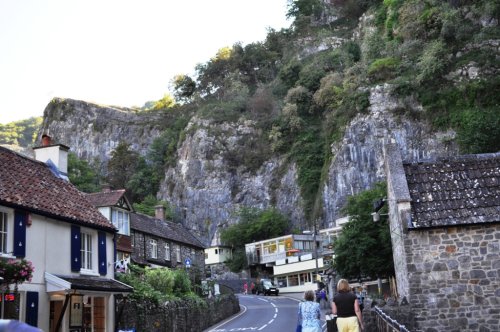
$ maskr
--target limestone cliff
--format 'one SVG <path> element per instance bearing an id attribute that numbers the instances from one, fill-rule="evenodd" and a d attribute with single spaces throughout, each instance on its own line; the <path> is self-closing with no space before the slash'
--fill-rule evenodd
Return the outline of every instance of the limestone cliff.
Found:
<path id="1" fill-rule="evenodd" d="M 146 153 L 153 139 L 159 135 L 161 128 L 161 114 L 154 112 L 145 112 L 139 113 L 135 110 L 122 107 L 103 106 L 88 102 L 70 99 L 54 98 L 47 106 L 44 112 L 43 123 L 38 135 L 40 138 L 42 133 L 48 133 L 57 141 L 70 147 L 72 152 L 76 153 L 79 157 L 91 161 L 94 157 L 105 162 L 110 158 L 110 153 L 122 140 L 131 144 L 132 148 L 142 154 Z"/>
<path id="2" fill-rule="evenodd" d="M 274 206 L 290 218 L 293 228 L 307 228 L 297 178 L 296 164 L 287 164 L 283 156 L 274 156 L 265 162 L 255 171 L 250 171 L 243 166 L 231 167 L 226 157 L 228 152 L 237 150 L 241 141 L 260 134 L 254 122 L 218 123 L 193 116 L 185 130 L 186 136 L 177 149 L 177 164 L 165 170 L 158 197 L 171 203 L 186 226 L 200 235 L 208 243 L 220 225 L 237 223 L 236 211 L 243 206 L 262 208 Z M 328 168 L 328 176 L 323 186 L 322 197 L 324 217 L 321 227 L 333 226 L 336 219 L 341 216 L 340 210 L 348 196 L 370 188 L 376 182 L 384 180 L 382 150 L 384 145 L 392 140 L 397 142 L 405 159 L 414 161 L 440 155 L 457 155 L 458 148 L 454 142 L 454 132 L 432 132 L 426 124 L 405 115 L 398 115 L 396 111 L 404 107 L 418 113 L 422 109 L 415 101 L 401 100 L 391 96 L 391 86 L 381 85 L 370 90 L 370 105 L 368 114 L 357 116 L 346 129 L 343 139 L 331 147 L 331 162 Z M 114 147 L 123 139 L 133 143 L 132 147 L 143 154 L 151 142 L 161 131 L 157 114 L 139 115 L 131 111 L 110 108 L 73 100 L 55 100 L 46 109 L 43 131 L 48 131 L 62 143 L 68 145 L 80 157 L 90 159 L 96 156 L 106 161 Z"/>

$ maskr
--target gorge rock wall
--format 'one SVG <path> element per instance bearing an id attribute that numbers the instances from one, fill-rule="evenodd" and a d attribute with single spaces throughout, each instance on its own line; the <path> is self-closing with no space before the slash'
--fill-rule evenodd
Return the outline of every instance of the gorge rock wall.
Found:
<path id="1" fill-rule="evenodd" d="M 175 166 L 166 169 L 157 197 L 172 203 L 180 220 L 206 243 L 210 243 L 218 228 L 236 223 L 238 219 L 236 212 L 242 207 L 266 208 L 274 206 L 290 219 L 292 228 L 302 229 L 307 227 L 297 179 L 297 165 L 288 162 L 285 156 L 274 155 L 255 170 L 249 170 L 243 165 L 231 166 L 226 156 L 240 147 L 241 141 L 262 134 L 253 121 L 241 121 L 234 123 L 218 123 L 193 116 L 185 130 L 185 138 L 178 146 Z M 341 209 L 349 196 L 370 188 L 375 183 L 384 180 L 383 163 L 383 147 L 387 142 L 396 141 L 400 147 L 403 158 L 409 161 L 421 160 L 433 157 L 458 154 L 458 148 L 454 142 L 455 132 L 433 132 L 426 123 L 417 120 L 422 107 L 413 100 L 402 100 L 392 97 L 390 85 L 382 85 L 371 88 L 369 113 L 356 116 L 346 129 L 342 140 L 330 146 L 332 155 L 327 177 L 323 185 L 322 196 L 324 218 L 320 223 L 320 227 L 333 227 L 336 219 L 342 216 Z M 45 112 L 42 132 L 48 132 L 61 143 L 69 146 L 80 157 L 89 160 L 97 156 L 104 161 L 109 159 L 110 153 L 122 139 L 130 142 L 133 149 L 144 155 L 151 143 L 162 131 L 160 115 L 153 113 L 143 114 L 71 100 L 60 100 L 50 103 Z"/>
<path id="2" fill-rule="evenodd" d="M 391 85 L 379 85 L 370 90 L 370 99 L 369 113 L 356 116 L 346 129 L 342 140 L 331 147 L 332 161 L 329 167 L 328 177 L 323 189 L 323 196 L 324 216 L 323 227 L 333 226 L 335 221 L 341 214 L 340 210 L 346 201 L 347 197 L 371 188 L 374 183 L 386 180 L 383 166 L 383 148 L 386 143 L 393 141 L 397 142 L 404 160 L 409 161 L 416 161 L 441 156 L 458 155 L 458 147 L 455 141 L 455 132 L 433 132 L 426 123 L 416 120 L 422 110 L 421 106 L 414 100 L 409 99 L 403 100 L 391 96 Z"/>
<path id="3" fill-rule="evenodd" d="M 161 114 L 157 112 L 143 112 L 139 113 L 135 110 L 121 107 L 103 106 L 88 102 L 70 99 L 54 98 L 47 106 L 44 112 L 44 120 L 36 142 L 40 142 L 41 134 L 49 134 L 56 142 L 69 146 L 71 151 L 79 157 L 91 161 L 97 157 L 102 162 L 106 163 L 110 159 L 110 154 L 118 145 L 122 141 L 128 142 L 133 150 L 138 151 L 142 156 L 146 153 L 150 144 L 161 133 Z"/>

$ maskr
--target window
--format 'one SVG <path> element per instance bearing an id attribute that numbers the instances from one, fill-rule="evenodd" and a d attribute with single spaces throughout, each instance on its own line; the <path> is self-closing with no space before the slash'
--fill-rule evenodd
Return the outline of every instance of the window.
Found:
<path id="1" fill-rule="evenodd" d="M 151 258 L 156 259 L 158 258 L 158 247 L 157 240 L 152 239 L 150 240 L 151 250 Z"/>
<path id="2" fill-rule="evenodd" d="M 7 230 L 8 230 L 7 226 L 8 220 L 7 216 L 8 217 L 7 213 L 3 212 L 0 211 L 0 253 L 6 254 L 7 252 Z"/>
<path id="3" fill-rule="evenodd" d="M 6 291 L 6 293 L 0 292 L 0 318 L 5 319 L 10 319 L 19 320 L 19 306 L 20 302 L 19 293 L 11 293 Z"/>
<path id="4" fill-rule="evenodd" d="M 92 238 L 91 234 L 81 233 L 81 269 L 88 270 L 92 270 Z"/>
<path id="5" fill-rule="evenodd" d="M 126 211 L 112 209 L 112 222 L 114 226 L 118 228 L 118 233 L 121 234 L 126 235 L 130 235 L 129 220 L 129 213 Z"/>
<path id="6" fill-rule="evenodd" d="M 170 245 L 168 242 L 166 245 L 165 243 L 165 260 L 171 260 Z"/>
<path id="7" fill-rule="evenodd" d="M 181 262 L 181 249 L 179 245 L 177 245 L 176 248 L 176 258 L 177 262 Z"/>

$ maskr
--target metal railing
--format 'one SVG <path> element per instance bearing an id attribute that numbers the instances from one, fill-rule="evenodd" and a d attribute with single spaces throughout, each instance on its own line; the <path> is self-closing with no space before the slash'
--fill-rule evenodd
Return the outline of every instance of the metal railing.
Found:
<path id="1" fill-rule="evenodd" d="M 374 309 L 376 313 L 376 319 L 377 331 L 382 332 L 412 332 L 409 330 L 403 325 L 399 323 L 395 320 L 382 311 L 379 307 L 375 306 Z"/>

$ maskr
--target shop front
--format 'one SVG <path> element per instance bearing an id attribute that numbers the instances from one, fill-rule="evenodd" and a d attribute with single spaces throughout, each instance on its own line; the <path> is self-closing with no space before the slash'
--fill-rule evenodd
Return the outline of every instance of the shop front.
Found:
<path id="1" fill-rule="evenodd" d="M 114 308 L 115 294 L 120 294 L 125 295 L 132 291 L 131 287 L 113 279 L 89 276 L 69 276 L 53 275 L 46 272 L 46 285 L 50 303 L 49 322 L 49 332 L 65 331 L 72 332 L 99 332 L 114 331 Z"/>

